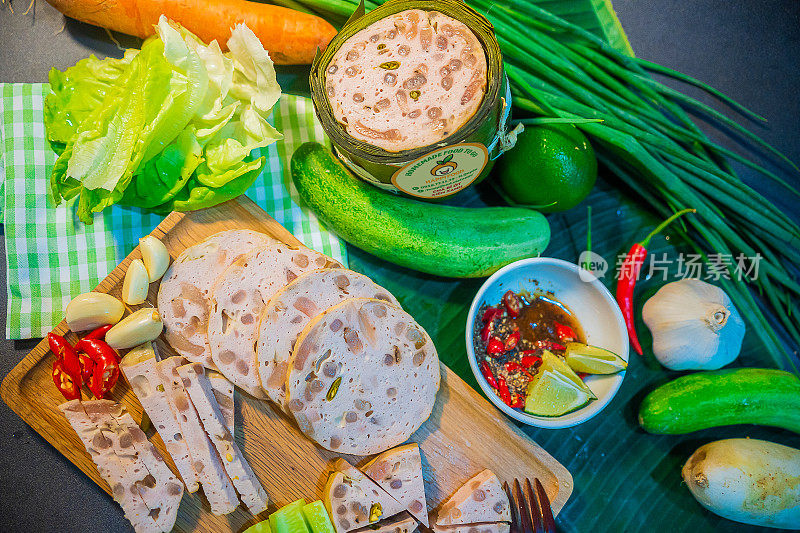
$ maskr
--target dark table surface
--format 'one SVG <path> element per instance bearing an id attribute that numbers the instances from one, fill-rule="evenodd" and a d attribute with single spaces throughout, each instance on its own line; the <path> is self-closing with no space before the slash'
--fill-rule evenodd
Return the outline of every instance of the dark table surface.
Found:
<path id="1" fill-rule="evenodd" d="M 797 162 L 800 157 L 800 2 L 768 0 L 663 0 L 656 2 L 637 0 L 615 0 L 614 5 L 631 43 L 638 56 L 666 65 L 706 81 L 767 118 L 770 123 L 759 131 L 767 141 Z M 20 532 L 61 531 L 104 532 L 131 530 L 119 507 L 96 485 L 26 425 L 4 403 L 0 405 L 0 531 Z M 72 22 L 65 24 L 61 15 L 41 0 L 24 16 L 28 0 L 13 2 L 13 15 L 6 0 L 0 7 L 0 82 L 44 82 L 51 67 L 63 69 L 92 53 L 99 55 L 120 55 L 119 51 L 102 30 Z M 0 377 L 4 377 L 35 345 L 35 341 L 11 341 L 4 338 L 0 343 Z M 770 197 L 786 210 L 797 214 L 800 209 L 793 199 Z M 6 317 L 6 296 L 0 298 L 0 316 Z M 5 267 L 0 270 L 0 286 L 5 288 Z M 752 182 L 759 179 L 751 174 L 744 174 Z M 580 505 L 579 501 L 571 500 L 567 505 Z M 663 525 L 670 517 L 658 517 Z M 4 248 L 0 262 L 5 265 Z"/>

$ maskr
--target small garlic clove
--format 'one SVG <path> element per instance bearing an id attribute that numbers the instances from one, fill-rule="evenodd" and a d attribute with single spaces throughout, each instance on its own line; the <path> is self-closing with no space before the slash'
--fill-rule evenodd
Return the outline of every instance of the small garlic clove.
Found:
<path id="1" fill-rule="evenodd" d="M 90 292 L 76 296 L 67 306 L 65 312 L 65 319 L 69 328 L 75 332 L 95 329 L 101 326 L 118 323 L 124 313 L 124 305 L 120 300 L 108 294 L 96 292 Z"/>
<path id="2" fill-rule="evenodd" d="M 141 259 L 134 259 L 130 264 L 126 272 L 123 284 L 122 293 L 122 300 L 129 305 L 137 305 L 142 303 L 146 300 L 149 284 L 149 277 L 144 264 Z"/>
<path id="3" fill-rule="evenodd" d="M 149 277 L 149 282 L 153 282 L 161 278 L 164 274 L 169 266 L 170 258 L 169 254 L 163 242 L 151 235 L 148 235 L 140 239 L 139 244 L 143 262 Z"/>
<path id="4" fill-rule="evenodd" d="M 122 359 L 120 364 L 124 366 L 132 366 L 134 365 L 150 359 L 157 359 L 155 348 L 152 341 L 147 341 L 130 349 Z"/>
<path id="5" fill-rule="evenodd" d="M 143 308 L 126 317 L 110 329 L 106 334 L 105 340 L 112 348 L 119 349 L 123 349 L 132 348 L 141 344 L 154 340 L 160 335 L 163 330 L 163 323 L 157 309 L 153 308 Z"/>

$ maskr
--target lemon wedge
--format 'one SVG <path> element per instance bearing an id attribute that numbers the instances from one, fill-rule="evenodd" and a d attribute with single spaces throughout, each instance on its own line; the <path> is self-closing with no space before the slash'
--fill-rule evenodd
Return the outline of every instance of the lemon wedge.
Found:
<path id="1" fill-rule="evenodd" d="M 597 347 L 573 342 L 566 345 L 565 359 L 568 366 L 576 372 L 582 372 L 590 374 L 612 374 L 626 369 L 627 363 L 618 355 L 610 351 Z"/>
<path id="2" fill-rule="evenodd" d="M 551 417 L 557 417 L 585 406 L 594 399 L 594 395 L 579 387 L 569 380 L 559 374 L 546 370 L 542 372 L 541 368 L 529 385 L 526 402 L 524 410 L 528 413 L 536 416 Z"/>
<path id="3" fill-rule="evenodd" d="M 582 390 L 592 399 L 596 399 L 596 397 L 585 383 L 565 361 L 549 351 L 545 350 L 542 355 L 542 364 L 539 370 L 542 372 L 549 371 L 560 376 L 570 382 L 576 387 Z"/>

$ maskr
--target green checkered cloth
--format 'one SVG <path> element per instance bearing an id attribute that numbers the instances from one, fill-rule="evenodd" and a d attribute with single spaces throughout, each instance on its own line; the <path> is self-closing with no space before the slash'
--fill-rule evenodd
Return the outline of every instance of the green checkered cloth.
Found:
<path id="1" fill-rule="evenodd" d="M 93 289 L 138 243 L 138 238 L 148 234 L 163 218 L 134 208 L 114 206 L 97 215 L 92 226 L 82 225 L 74 214 L 74 201 L 56 207 L 49 191 L 49 176 L 55 157 L 46 140 L 43 119 L 43 101 L 50 88 L 47 84 L 0 84 L 0 184 L 4 189 L 3 211 L 7 260 L 8 310 L 6 320 L 6 334 L 9 339 L 42 337 L 62 319 L 64 308 L 74 296 Z M 296 192 L 290 178 L 289 164 L 291 155 L 300 144 L 307 141 L 328 142 L 307 98 L 284 95 L 275 107 L 272 119 L 274 126 L 284 134 L 284 139 L 261 150 L 267 161 L 263 172 L 246 194 L 300 240 L 310 247 L 346 264 L 346 249 L 343 242 L 322 228 L 313 213 L 298 205 Z"/>

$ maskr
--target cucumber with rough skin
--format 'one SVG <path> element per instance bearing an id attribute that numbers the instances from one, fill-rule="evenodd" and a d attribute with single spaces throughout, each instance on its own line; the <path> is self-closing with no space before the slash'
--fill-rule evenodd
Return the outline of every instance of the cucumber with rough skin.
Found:
<path id="1" fill-rule="evenodd" d="M 740 424 L 754 424 L 778 427 L 800 434 L 800 380 L 795 374 L 775 369 L 743 368 L 709 372 L 700 372 L 680 377 L 655 389 L 644 398 L 639 410 L 639 423 L 646 432 L 657 434 L 682 434 L 713 427 Z"/>
<path id="2" fill-rule="evenodd" d="M 301 509 L 307 503 L 301 499 L 286 505 L 273 513 L 269 517 L 269 522 L 272 533 L 310 533 Z"/>
<path id="3" fill-rule="evenodd" d="M 318 500 L 304 506 L 302 509 L 306 522 L 312 533 L 336 533 L 327 510 L 323 502 Z"/>
<path id="4" fill-rule="evenodd" d="M 541 255 L 549 242 L 550 228 L 545 216 L 531 209 L 508 207 L 466 208 L 423 202 L 385 192 L 353 176 L 345 169 L 328 148 L 317 143 L 305 143 L 296 150 L 291 161 L 292 176 L 300 196 L 326 226 L 348 242 L 383 259 L 412 269 L 447 277 L 480 277 L 490 275 L 503 266 L 520 259 Z"/>

